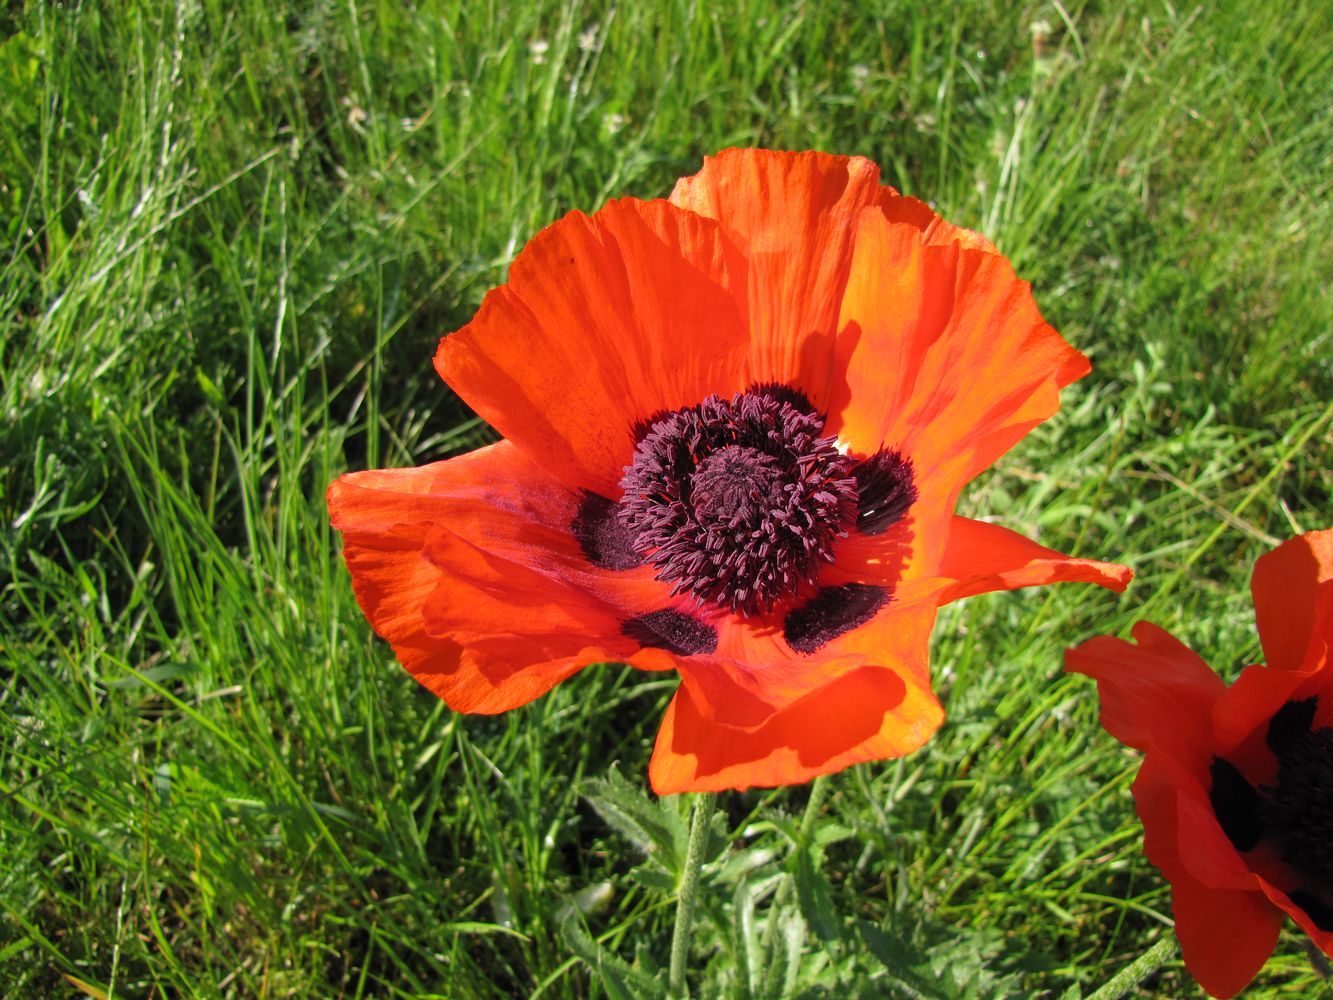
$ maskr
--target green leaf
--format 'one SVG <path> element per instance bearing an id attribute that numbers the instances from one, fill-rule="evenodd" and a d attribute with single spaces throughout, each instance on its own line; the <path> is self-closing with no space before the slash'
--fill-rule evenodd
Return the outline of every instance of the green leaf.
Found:
<path id="1" fill-rule="evenodd" d="M 818 849 L 822 849 L 832 844 L 855 837 L 855 831 L 849 827 L 838 823 L 820 824 L 815 830 L 813 840 Z"/>
<path id="2" fill-rule="evenodd" d="M 755 888 L 749 880 L 741 880 L 733 895 L 733 920 L 731 928 L 736 969 L 743 988 L 742 995 L 746 997 L 753 995 L 755 985 L 761 978 L 762 937 L 755 919 Z"/>
<path id="3" fill-rule="evenodd" d="M 646 863 L 631 870 L 630 876 L 636 883 L 652 891 L 668 895 L 673 894 L 677 887 L 677 880 L 675 876 L 659 867 Z"/>
<path id="4" fill-rule="evenodd" d="M 815 864 L 813 853 L 809 848 L 802 846 L 795 851 L 790 861 L 798 901 L 802 915 L 818 938 L 826 944 L 837 941 L 840 936 L 840 921 L 833 905 L 829 883 Z"/>
<path id="5" fill-rule="evenodd" d="M 793 908 L 788 908 L 773 917 L 779 921 L 779 935 L 785 960 L 782 964 L 781 997 L 790 997 L 795 991 L 799 977 L 801 960 L 806 931 L 806 925 L 799 912 Z"/>
<path id="6" fill-rule="evenodd" d="M 771 864 L 777 859 L 779 852 L 770 844 L 762 842 L 739 850 L 729 855 L 717 870 L 717 880 L 727 884 L 743 883 L 759 870 Z"/>
<path id="7" fill-rule="evenodd" d="M 858 921 L 858 929 L 868 949 L 884 966 L 894 993 L 915 1000 L 957 1000 L 958 994 L 935 975 L 926 956 L 915 952 L 907 947 L 897 938 L 865 921 Z"/>
<path id="8" fill-rule="evenodd" d="M 685 850 L 686 831 L 684 823 L 674 804 L 661 800 L 654 801 L 647 796 L 642 788 L 629 782 L 617 768 L 610 768 L 606 778 L 591 778 L 585 784 L 585 798 L 609 825 L 674 876 L 678 876 Z"/>
<path id="9" fill-rule="evenodd" d="M 561 934 L 571 951 L 589 967 L 612 1000 L 666 1000 L 666 985 L 658 978 L 638 970 L 606 949 L 589 934 L 578 915 L 570 912 L 560 923 Z"/>
<path id="10" fill-rule="evenodd" d="M 528 936 L 510 928 L 498 924 L 478 921 L 453 921 L 439 925 L 439 931 L 469 935 L 504 935 L 513 937 L 523 941 L 529 941 Z"/>

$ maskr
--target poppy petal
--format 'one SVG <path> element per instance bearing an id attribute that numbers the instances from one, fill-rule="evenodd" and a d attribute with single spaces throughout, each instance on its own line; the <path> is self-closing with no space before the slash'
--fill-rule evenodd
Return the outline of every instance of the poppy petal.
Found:
<path id="1" fill-rule="evenodd" d="M 1314 696 L 1321 698 L 1317 728 L 1333 724 L 1333 697 L 1327 697 L 1333 687 L 1333 661 L 1328 653 L 1333 642 L 1333 579 L 1309 586 L 1309 592 L 1293 594 L 1293 607 L 1284 609 L 1275 604 L 1269 606 L 1265 654 L 1276 657 L 1277 665 L 1254 665 L 1247 667 L 1214 708 L 1214 724 L 1219 747 L 1228 751 L 1244 743 L 1288 702 Z M 1276 570 L 1284 566 L 1298 572 L 1309 569 L 1308 563 L 1290 556 L 1301 551 L 1293 548 L 1285 553 L 1286 559 L 1263 564 L 1267 581 L 1258 588 L 1270 594 L 1283 584 L 1276 582 Z M 1305 648 L 1299 653 L 1276 624 L 1284 621 L 1306 631 Z"/>
<path id="2" fill-rule="evenodd" d="M 1258 630 L 1268 667 L 1283 670 L 1301 669 L 1315 632 L 1316 596 L 1322 584 L 1333 579 L 1333 529 L 1307 533 L 1287 541 L 1257 559 L 1252 578 L 1252 591 Z"/>
<path id="3" fill-rule="evenodd" d="M 1255 874 L 1224 831 L 1209 797 L 1208 787 L 1181 773 L 1177 777 L 1178 783 L 1177 813 L 1182 865 L 1199 884 L 1214 889 L 1254 892 L 1257 887 Z"/>
<path id="4" fill-rule="evenodd" d="M 725 394 L 744 388 L 743 366 L 750 341 L 736 300 L 726 288 L 746 268 L 713 222 L 665 203 L 625 199 L 612 202 L 591 216 L 573 212 L 535 236 L 512 263 L 508 283 L 489 292 L 471 323 L 441 341 L 434 361 L 439 374 L 481 417 L 563 480 L 613 498 L 635 443 L 635 423 L 658 412 L 696 404 L 711 393 Z"/>
<path id="5" fill-rule="evenodd" d="M 1185 875 L 1173 881 L 1173 915 L 1184 961 L 1191 974 L 1213 997 L 1228 998 L 1243 990 L 1263 967 L 1275 948 L 1283 920 L 1283 911 L 1273 906 L 1260 892 L 1209 889 Z"/>
<path id="6" fill-rule="evenodd" d="M 797 651 L 787 626 L 792 612 L 752 622 L 720 622 L 718 657 L 679 662 L 684 696 L 689 699 L 684 718 L 716 728 L 709 745 L 739 753 L 744 773 L 760 765 L 742 755 L 766 746 L 766 762 L 745 784 L 767 785 L 793 783 L 883 754 L 872 748 L 898 746 L 892 757 L 907 752 L 937 728 L 944 716 L 930 688 L 928 648 L 936 614 L 933 592 L 914 597 L 919 569 L 895 550 L 911 540 L 910 518 L 874 539 L 847 539 L 848 548 L 864 551 L 859 558 L 840 559 L 820 578 L 838 592 L 850 587 L 883 590 L 884 602 L 876 602 L 865 620 L 853 614 L 845 631 L 837 607 L 827 603 L 819 610 L 830 619 L 821 642 L 810 654 Z M 801 742 L 800 729 L 792 730 L 791 746 L 801 750 L 808 765 L 800 765 L 773 743 L 776 734 L 787 734 L 781 719 L 834 702 L 838 691 L 852 689 L 846 678 L 869 666 L 895 671 L 909 695 L 895 710 L 897 685 L 881 686 L 880 703 L 873 702 L 873 684 L 860 691 L 858 709 L 884 719 L 879 736 L 863 744 L 856 760 L 822 752 L 820 741 L 828 720 L 810 719 L 808 745 Z M 657 753 L 667 761 L 672 744 L 659 737 Z M 709 780 L 724 783 L 727 779 L 715 774 Z M 873 584 L 847 583 L 853 580 L 874 580 Z M 868 556 L 878 550 L 880 565 Z M 760 734 L 741 738 L 742 731 Z M 702 770 L 713 774 L 706 760 Z M 827 756 L 825 764 L 810 763 Z M 687 745 L 681 736 L 677 750 Z"/>
<path id="7" fill-rule="evenodd" d="M 939 574 L 950 583 L 939 595 L 939 605 L 984 593 L 1061 582 L 1080 582 L 1093 583 L 1123 593 L 1133 573 L 1125 566 L 1071 557 L 1040 545 L 1000 525 L 954 516 Z"/>
<path id="8" fill-rule="evenodd" d="M 991 253 L 998 252 L 992 243 L 982 235 L 971 230 L 948 223 L 924 202 L 914 197 L 902 195 L 890 187 L 881 187 L 878 205 L 889 222 L 909 224 L 920 231 L 924 242 L 929 245 L 945 245 L 955 242 L 965 247 Z"/>
<path id="9" fill-rule="evenodd" d="M 942 722 L 943 712 L 929 688 L 891 668 L 865 664 L 772 715 L 763 725 L 750 729 L 732 728 L 710 720 L 700 709 L 688 685 L 682 684 L 669 706 L 661 726 L 650 765 L 650 779 L 657 794 L 794 784 L 868 760 L 896 757 L 912 752 L 926 742 Z"/>
<path id="10" fill-rule="evenodd" d="M 1240 854 L 1227 838 L 1210 803 L 1206 772 L 1202 776 L 1185 768 L 1167 756 L 1150 752 L 1144 761 L 1132 788 L 1136 807 L 1145 831 L 1145 854 L 1171 882 L 1183 876 L 1211 889 L 1255 891 L 1257 881 Z"/>
<path id="11" fill-rule="evenodd" d="M 871 454 L 883 444 L 909 454 L 921 479 L 940 478 L 953 494 L 1059 408 L 1059 390 L 1089 371 L 1088 362 L 1042 319 L 1027 283 L 1019 280 L 1003 256 L 955 244 L 928 245 L 914 226 L 892 223 L 878 211 L 862 212 L 839 322 L 838 363 L 846 378 L 833 388 L 830 409 L 834 430 L 855 450 Z"/>
<path id="12" fill-rule="evenodd" d="M 675 205 L 717 221 L 743 251 L 749 264 L 746 298 L 750 326 L 754 333 L 750 372 L 753 380 L 799 385 L 820 410 L 825 408 L 832 350 L 842 295 L 845 287 L 858 214 L 873 205 L 880 196 L 878 167 L 864 158 L 834 156 L 812 151 L 796 153 L 751 149 L 728 149 L 705 159 L 699 174 L 679 180 L 669 200 Z"/>
<path id="13" fill-rule="evenodd" d="M 1297 696 L 1297 692 L 1307 684 L 1309 676 L 1300 672 L 1253 665 L 1245 668 L 1235 682 L 1216 703 L 1213 710 L 1213 723 L 1219 752 L 1228 753 L 1248 740 L 1257 729 L 1265 726 L 1282 705 Z"/>
<path id="14" fill-rule="evenodd" d="M 1159 752 L 1174 764 L 1203 783 L 1213 756 L 1210 716 L 1213 706 L 1225 691 L 1225 685 L 1194 652 L 1159 627 L 1140 621 L 1130 631 L 1137 643 L 1099 635 L 1066 652 L 1066 669 L 1095 678 L 1101 702 L 1101 723 L 1108 733 L 1124 744 L 1150 753 Z"/>
<path id="15" fill-rule="evenodd" d="M 416 468 L 349 473 L 331 484 L 328 495 L 332 524 L 344 534 L 344 553 L 358 601 L 375 630 L 390 642 L 402 663 L 416 678 L 458 711 L 496 713 L 529 702 L 588 663 L 624 659 L 649 669 L 668 669 L 673 661 L 659 650 L 644 650 L 623 631 L 623 623 L 639 609 L 653 608 L 665 590 L 646 570 L 604 571 L 589 563 L 570 529 L 580 497 L 546 474 L 514 445 L 503 442 L 451 460 Z"/>
<path id="16" fill-rule="evenodd" d="M 720 637 L 715 655 L 682 659 L 676 663 L 684 685 L 691 690 L 694 711 L 706 719 L 734 729 L 751 729 L 768 724 L 774 716 L 869 663 L 885 664 L 919 684 L 929 686 L 927 650 L 936 609 L 929 603 L 904 604 L 890 600 L 872 610 L 868 618 L 830 636 L 809 654 L 795 651 L 785 635 L 783 614 L 745 623 L 723 617 L 715 622 Z"/>
<path id="17" fill-rule="evenodd" d="M 1132 786 L 1135 807 L 1144 829 L 1144 854 L 1170 881 L 1184 873 L 1180 858 L 1178 799 L 1181 779 L 1190 777 L 1184 774 L 1168 760 L 1151 756 L 1145 759 Z"/>
<path id="18" fill-rule="evenodd" d="M 1261 880 L 1263 890 L 1273 904 L 1292 918 L 1309 936 L 1314 944 L 1327 955 L 1333 956 L 1333 914 L 1328 905 L 1318 898 L 1312 898 L 1305 907 L 1292 898 L 1301 894 L 1289 894 L 1278 889 L 1269 883 Z M 1318 906 L 1318 919 L 1311 915 L 1307 907 L 1313 908 Z"/>
<path id="19" fill-rule="evenodd" d="M 1272 907 L 1257 890 L 1259 880 L 1249 877 L 1254 889 L 1210 888 L 1193 876 L 1182 860 L 1183 846 L 1194 852 L 1198 846 L 1188 840 L 1189 833 L 1181 828 L 1181 773 L 1168 762 L 1149 754 L 1133 786 L 1136 808 L 1144 826 L 1144 853 L 1170 882 L 1177 935 L 1188 970 L 1213 996 L 1231 997 L 1253 979 L 1272 953 L 1281 925 L 1281 912 Z M 1239 863 L 1239 856 L 1227 845 L 1229 852 Z"/>

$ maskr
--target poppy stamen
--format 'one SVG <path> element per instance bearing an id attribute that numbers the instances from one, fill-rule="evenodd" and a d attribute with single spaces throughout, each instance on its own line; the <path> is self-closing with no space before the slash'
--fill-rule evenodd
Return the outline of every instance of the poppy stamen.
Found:
<path id="1" fill-rule="evenodd" d="M 1214 757 L 1211 767 L 1210 800 L 1220 824 L 1233 845 L 1242 852 L 1254 849 L 1262 838 L 1271 837 L 1283 858 L 1312 886 L 1333 891 L 1333 728 L 1312 729 L 1318 699 L 1289 700 L 1270 719 L 1264 739 L 1278 763 L 1276 785 L 1254 788 L 1233 764 L 1221 757 Z M 1326 915 L 1333 913 L 1326 905 L 1319 913 Z"/>
<path id="2" fill-rule="evenodd" d="M 1278 766 L 1276 784 L 1262 789 L 1266 797 L 1267 826 L 1280 849 L 1282 858 L 1302 875 L 1310 884 L 1333 892 L 1333 726 L 1301 731 L 1290 735 L 1277 755 Z"/>
<path id="3" fill-rule="evenodd" d="M 656 567 L 659 580 L 675 584 L 672 594 L 684 592 L 744 616 L 765 612 L 815 581 L 823 564 L 832 561 L 835 542 L 845 537 L 857 513 L 857 483 L 851 472 L 856 462 L 840 453 L 832 436 L 824 436 L 824 419 L 801 393 L 784 386 L 760 385 L 726 399 L 713 395 L 697 405 L 660 415 L 646 428 L 621 481 L 620 520 L 632 537 L 634 550 Z"/>
<path id="4" fill-rule="evenodd" d="M 1304 699 L 1287 701 L 1270 719 L 1265 737 L 1268 747 L 1279 757 L 1288 752 L 1294 742 L 1311 729 L 1317 706 L 1317 699 L 1312 697 Z"/>

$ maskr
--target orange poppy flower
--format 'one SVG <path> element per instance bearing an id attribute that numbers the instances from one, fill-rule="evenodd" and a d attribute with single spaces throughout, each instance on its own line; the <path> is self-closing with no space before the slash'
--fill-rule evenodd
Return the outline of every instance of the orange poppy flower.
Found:
<path id="1" fill-rule="evenodd" d="M 1176 931 L 1187 968 L 1213 997 L 1232 997 L 1251 981 L 1272 953 L 1285 915 L 1290 915 L 1324 953 L 1333 956 L 1333 656 L 1333 529 L 1291 539 L 1257 561 L 1252 580 L 1257 625 L 1267 665 L 1248 666 L 1229 689 L 1198 656 L 1161 629 L 1141 621 L 1131 631 L 1138 645 L 1110 637 L 1093 638 L 1067 653 L 1067 668 L 1097 679 L 1104 727 L 1116 739 L 1146 754 L 1132 791 L 1145 832 L 1145 853 L 1172 883 Z"/>
<path id="2" fill-rule="evenodd" d="M 865 159 L 736 149 L 709 159 L 665 201 L 615 200 L 594 214 L 571 213 L 533 238 L 469 325 L 442 340 L 434 362 L 442 378 L 505 439 L 471 454 L 423 467 L 348 474 L 330 486 L 328 501 L 362 609 L 411 674 L 459 711 L 495 713 L 526 703 L 590 663 L 621 660 L 644 670 L 678 670 L 682 680 L 660 728 L 649 774 L 658 793 L 794 783 L 862 761 L 905 754 L 929 739 L 944 715 L 930 688 L 926 648 L 938 605 L 972 594 L 1072 579 L 1123 589 L 1128 569 L 1054 553 L 999 526 L 953 516 L 959 489 L 1059 407 L 1059 389 L 1089 371 L 1088 362 L 1043 321 L 1026 285 L 982 236 L 947 224 L 922 203 L 878 184 L 878 169 Z"/>

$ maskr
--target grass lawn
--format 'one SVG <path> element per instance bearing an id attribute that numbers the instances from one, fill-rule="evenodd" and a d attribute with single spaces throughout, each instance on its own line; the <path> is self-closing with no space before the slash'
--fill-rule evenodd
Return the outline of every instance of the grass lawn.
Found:
<path id="1" fill-rule="evenodd" d="M 1139 761 L 1099 727 L 1094 684 L 1060 672 L 1065 647 L 1145 618 L 1172 630 L 1228 679 L 1260 656 L 1248 583 L 1254 558 L 1294 533 L 1333 525 L 1333 190 L 1333 9 L 1326 3 L 872 3 L 236 0 L 27 3 L 0 11 L 0 970 L 5 996 L 648 997 L 669 953 L 687 800 L 648 798 L 646 760 L 675 678 L 611 665 L 592 667 L 529 706 L 498 717 L 457 716 L 406 675 L 357 609 L 322 494 L 344 470 L 431 462 L 495 439 L 430 369 L 438 337 L 464 324 L 528 238 L 571 208 L 591 211 L 612 196 L 662 197 L 708 153 L 736 144 L 867 155 L 890 183 L 994 241 L 1032 286 L 1045 316 L 1095 364 L 1060 411 L 965 492 L 959 512 L 986 515 L 1062 551 L 1132 564 L 1138 576 L 1123 597 L 1079 584 L 981 597 L 944 609 L 933 639 L 934 678 L 950 719 L 914 756 L 855 767 L 813 786 L 722 795 L 716 858 L 705 871 L 691 978 L 701 997 L 1082 996 L 1171 933 L 1170 887 L 1146 859 L 1129 789 Z M 1326 990 L 1291 923 L 1249 997 L 1305 997 Z M 1139 988 L 1139 996 L 1203 996 L 1177 959 Z"/>

